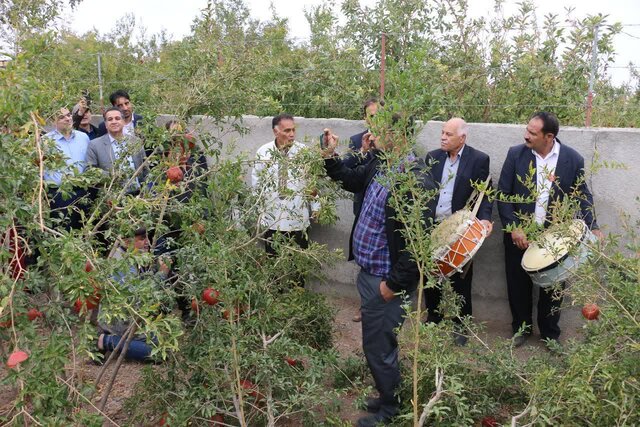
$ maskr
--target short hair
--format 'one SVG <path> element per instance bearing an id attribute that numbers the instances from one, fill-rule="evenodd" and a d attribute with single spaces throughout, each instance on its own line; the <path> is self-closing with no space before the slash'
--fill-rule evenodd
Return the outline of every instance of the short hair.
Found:
<path id="1" fill-rule="evenodd" d="M 274 129 L 281 121 L 286 120 L 294 120 L 294 118 L 291 114 L 283 113 L 273 117 L 272 122 L 272 129 Z"/>
<path id="2" fill-rule="evenodd" d="M 415 119 L 413 115 L 406 116 L 400 113 L 394 113 L 391 119 L 391 123 L 392 127 L 396 127 L 398 124 L 402 125 L 401 131 L 402 130 L 405 136 L 413 136 L 415 132 Z"/>
<path id="3" fill-rule="evenodd" d="M 466 136 L 468 133 L 468 125 L 466 121 L 463 120 L 465 119 L 460 119 L 461 121 L 461 123 L 458 129 L 458 136 Z"/>
<path id="4" fill-rule="evenodd" d="M 382 107 L 385 105 L 385 102 L 375 97 L 373 97 L 364 101 L 363 105 L 362 106 L 362 110 L 363 116 L 367 117 L 366 116 L 367 112 L 367 108 L 372 105 L 377 104 Z"/>
<path id="5" fill-rule="evenodd" d="M 554 114 L 549 112 L 539 111 L 531 116 L 530 120 L 536 118 L 540 119 L 543 123 L 542 130 L 543 134 L 552 133 L 555 138 L 559 132 L 559 123 L 558 119 Z"/>
<path id="6" fill-rule="evenodd" d="M 115 105 L 118 98 L 123 97 L 130 101 L 130 97 L 127 91 L 123 90 L 116 90 L 116 91 L 110 94 L 109 99 L 112 105 L 116 106 Z"/>
<path id="7" fill-rule="evenodd" d="M 134 231 L 134 236 L 137 237 L 147 237 L 147 231 L 146 227 L 143 226 L 138 228 Z"/>
<path id="8" fill-rule="evenodd" d="M 123 117 L 123 114 L 121 110 L 117 107 L 111 107 L 107 109 L 106 109 L 103 114 L 103 118 L 106 118 L 107 113 L 112 111 L 116 111 L 120 113 L 121 117 Z"/>

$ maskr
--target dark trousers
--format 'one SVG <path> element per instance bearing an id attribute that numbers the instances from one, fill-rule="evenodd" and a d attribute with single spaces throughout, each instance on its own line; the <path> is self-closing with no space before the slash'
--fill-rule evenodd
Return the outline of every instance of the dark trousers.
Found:
<path id="1" fill-rule="evenodd" d="M 72 229 L 78 229 L 82 227 L 82 217 L 81 212 L 87 213 L 89 206 L 89 200 L 87 191 L 80 188 L 74 188 L 65 200 L 62 194 L 57 188 L 50 188 L 49 191 L 51 218 L 57 218 L 62 220 L 60 224 L 55 226 L 57 228 L 61 227 L 68 231 Z"/>
<path id="2" fill-rule="evenodd" d="M 515 334 L 524 324 L 527 328 L 526 333 L 532 334 L 532 326 L 533 284 L 529 275 L 521 267 L 522 258 L 525 251 L 518 248 L 510 241 L 510 237 L 505 238 L 505 266 L 509 303 L 512 315 L 512 329 Z M 560 309 L 562 302 L 562 295 L 554 295 L 554 288 L 540 288 L 539 297 L 537 307 L 537 321 L 542 339 L 558 339 L 561 332 L 559 325 L 560 315 Z M 564 289 L 564 282 L 561 287 Z"/>
<path id="3" fill-rule="evenodd" d="M 374 380 L 376 388 L 380 395 L 382 405 L 379 413 L 387 417 L 396 415 L 399 404 L 395 395 L 401 380 L 398 353 L 398 343 L 396 334 L 394 330 L 404 322 L 404 311 L 402 307 L 402 299 L 397 296 L 386 303 L 382 297 L 379 288 L 382 278 L 367 273 L 361 270 L 357 278 L 357 286 L 361 299 L 362 335 L 363 351 Z"/>
<path id="4" fill-rule="evenodd" d="M 449 278 L 453 290 L 462 298 L 459 317 L 455 317 L 452 321 L 461 325 L 463 317 L 472 315 L 472 301 L 471 292 L 473 273 L 473 266 L 472 261 L 469 261 L 469 266 L 465 276 L 461 273 L 456 273 Z M 441 299 L 441 290 L 439 286 L 432 288 L 425 288 L 424 294 L 425 300 L 425 305 L 428 312 L 428 322 L 439 323 L 444 319 L 441 314 L 437 312 L 438 307 Z"/>
<path id="5" fill-rule="evenodd" d="M 306 230 L 287 231 L 279 231 L 270 229 L 265 232 L 264 236 L 265 240 L 265 247 L 266 253 L 272 256 L 276 255 L 276 251 L 272 244 L 273 242 L 274 235 L 278 234 L 283 235 L 287 239 L 293 239 L 297 245 L 303 249 L 308 249 L 309 243 L 307 235 Z"/>
<path id="6" fill-rule="evenodd" d="M 302 249 L 307 249 L 309 246 L 308 235 L 306 230 L 287 231 L 278 231 L 269 229 L 264 233 L 265 245 L 265 252 L 271 257 L 276 256 L 277 252 L 273 245 L 274 236 L 281 235 L 286 239 L 291 239 Z M 305 285 L 305 277 L 301 275 L 294 278 L 294 282 L 303 288 Z"/>

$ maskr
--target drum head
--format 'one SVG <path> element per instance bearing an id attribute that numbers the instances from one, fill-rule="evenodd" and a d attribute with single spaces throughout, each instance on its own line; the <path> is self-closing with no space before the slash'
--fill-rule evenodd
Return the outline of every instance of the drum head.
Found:
<path id="1" fill-rule="evenodd" d="M 449 251 L 449 247 L 456 242 L 469 226 L 473 216 L 471 211 L 463 209 L 454 213 L 446 218 L 435 227 L 431 234 L 432 243 L 434 248 L 438 248 L 434 252 L 433 257 L 438 258 Z"/>
<path id="2" fill-rule="evenodd" d="M 529 245 L 523 256 L 521 265 L 524 270 L 528 272 L 535 272 L 540 271 L 556 263 L 566 256 L 581 240 L 587 228 L 584 221 L 577 219 L 570 222 L 553 225 L 541 234 L 537 241 Z"/>

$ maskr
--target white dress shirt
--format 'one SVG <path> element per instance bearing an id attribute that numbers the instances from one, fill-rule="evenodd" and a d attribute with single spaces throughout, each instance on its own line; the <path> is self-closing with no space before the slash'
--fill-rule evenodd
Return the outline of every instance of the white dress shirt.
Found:
<path id="1" fill-rule="evenodd" d="M 264 210 L 259 217 L 262 226 L 272 230 L 285 231 L 298 231 L 306 229 L 310 224 L 309 205 L 307 201 L 309 196 L 305 196 L 304 191 L 306 186 L 305 171 L 294 160 L 300 151 L 307 148 L 296 140 L 286 153 L 279 150 L 276 145 L 274 140 L 258 148 L 256 155 L 256 160 L 252 172 L 252 186 L 261 199 Z M 315 211 L 319 209 L 318 201 L 313 201 L 310 208 Z"/>
<path id="2" fill-rule="evenodd" d="M 555 179 L 555 172 L 560 151 L 561 144 L 554 140 L 554 143 L 552 148 L 545 158 L 539 155 L 536 151 L 532 150 L 536 160 L 536 166 L 537 188 L 538 195 L 535 206 L 535 219 L 537 223 L 541 225 L 545 222 L 550 191 L 552 183 Z"/>

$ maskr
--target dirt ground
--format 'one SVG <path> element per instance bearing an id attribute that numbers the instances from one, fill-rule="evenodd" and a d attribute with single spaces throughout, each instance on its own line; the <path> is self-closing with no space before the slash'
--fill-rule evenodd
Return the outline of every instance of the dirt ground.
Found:
<path id="1" fill-rule="evenodd" d="M 351 321 L 359 305 L 359 300 L 354 296 L 348 296 L 334 294 L 327 295 L 329 302 L 336 308 L 335 326 L 334 330 L 336 347 L 342 357 L 361 357 L 361 324 Z M 142 365 L 135 362 L 125 362 L 122 367 L 113 387 L 106 409 L 106 413 L 110 420 L 105 420 L 105 425 L 128 425 L 129 414 L 125 412 L 124 405 L 126 399 L 130 397 L 133 391 L 133 386 L 141 377 Z M 495 312 L 495 301 L 479 297 L 474 299 L 474 313 L 476 322 L 485 323 L 486 333 L 483 339 L 490 343 L 501 337 L 506 338 L 511 337 L 510 325 L 504 320 L 508 318 L 508 313 Z M 562 341 L 579 335 L 582 322 L 577 308 L 569 308 L 563 312 L 561 324 L 563 331 Z M 346 396 L 342 399 L 341 418 L 355 423 L 360 416 L 367 414 L 357 409 L 354 403 L 357 396 Z M 94 380 L 100 371 L 100 367 L 85 359 L 77 362 L 75 374 L 86 380 Z M 526 358 L 535 352 L 544 351 L 544 344 L 534 339 L 530 339 L 525 346 L 514 350 L 520 358 Z M 0 386 L 0 413 L 4 413 L 10 406 L 17 392 L 4 386 Z M 6 373 L 3 366 L 0 370 L 0 378 L 4 378 Z M 97 406 L 99 402 L 97 397 L 92 404 Z M 110 376 L 108 371 L 105 375 L 106 379 Z"/>

